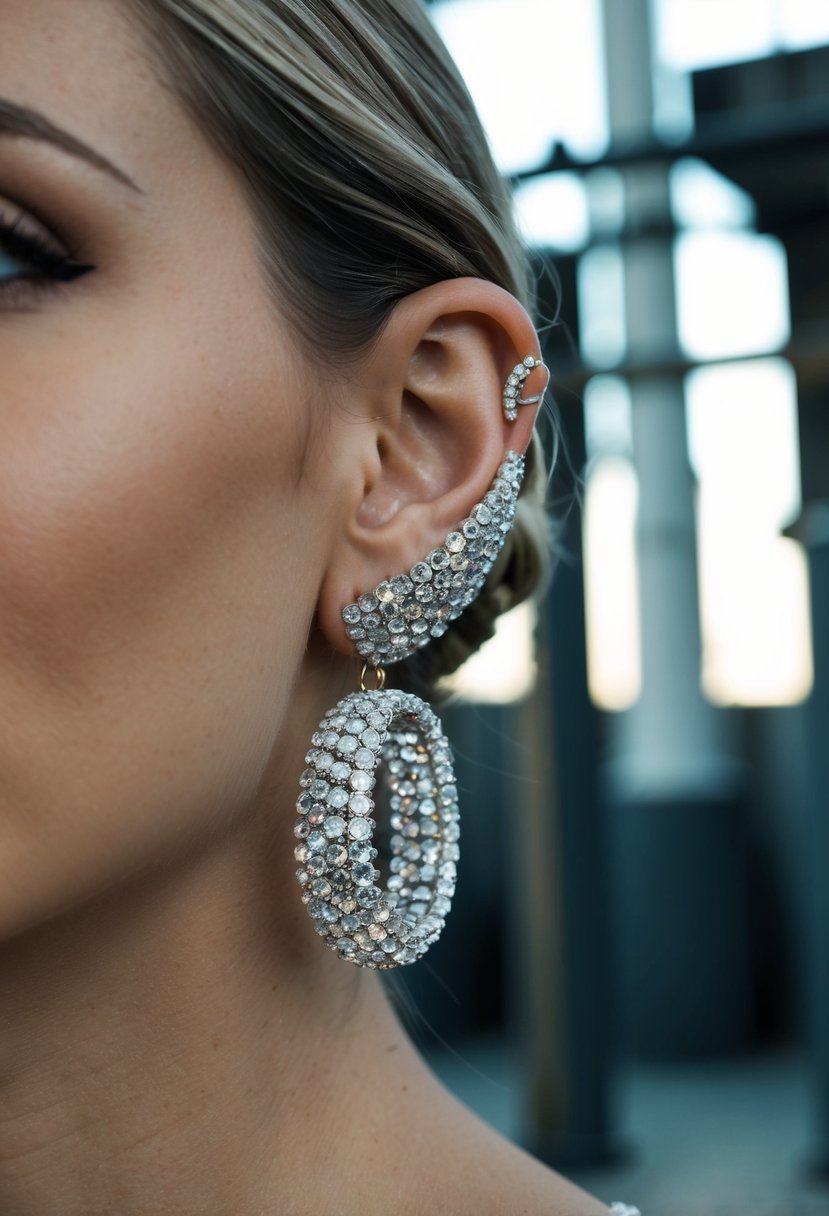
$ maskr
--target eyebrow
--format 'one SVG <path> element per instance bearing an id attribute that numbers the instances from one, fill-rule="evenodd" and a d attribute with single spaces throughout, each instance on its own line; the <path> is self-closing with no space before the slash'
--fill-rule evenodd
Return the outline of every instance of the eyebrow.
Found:
<path id="1" fill-rule="evenodd" d="M 24 137 L 48 142 L 103 171 L 137 192 L 143 193 L 140 187 L 124 172 L 99 153 L 37 111 L 0 97 L 0 136 Z"/>

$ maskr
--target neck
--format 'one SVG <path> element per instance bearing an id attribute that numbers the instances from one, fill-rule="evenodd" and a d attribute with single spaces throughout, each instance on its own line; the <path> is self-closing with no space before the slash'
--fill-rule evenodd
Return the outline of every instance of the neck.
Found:
<path id="1" fill-rule="evenodd" d="M 370 1153 L 383 1118 L 382 1095 L 393 1090 L 398 1113 L 401 1078 L 426 1092 L 432 1083 L 390 1009 L 377 975 L 340 961 L 317 940 L 295 890 L 274 896 L 289 880 L 254 819 L 240 840 L 224 841 L 175 871 L 151 877 L 20 935 L 0 948 L 0 1210 L 7 1216 L 92 1216 L 98 1214 L 268 1213 L 295 1210 L 286 1200 L 295 1188 L 326 1185 L 308 1145 L 326 1146 L 326 1159 L 341 1178 L 368 1164 L 355 1145 Z"/>

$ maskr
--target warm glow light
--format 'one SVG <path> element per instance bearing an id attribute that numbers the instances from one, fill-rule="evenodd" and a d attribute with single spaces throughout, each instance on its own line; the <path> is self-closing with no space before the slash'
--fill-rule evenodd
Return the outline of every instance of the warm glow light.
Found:
<path id="1" fill-rule="evenodd" d="M 689 69 L 745 60 L 771 54 L 780 49 L 802 48 L 829 42 L 829 3 L 825 0 L 656 0 L 659 53 L 673 66 Z"/>
<path id="2" fill-rule="evenodd" d="M 579 259 L 577 267 L 578 287 L 577 297 L 581 351 L 586 362 L 596 368 L 612 367 L 623 361 L 627 348 L 625 300 L 624 265 L 621 249 L 618 245 L 607 243 L 587 250 Z"/>
<path id="3" fill-rule="evenodd" d="M 498 619 L 494 636 L 488 641 L 450 677 L 444 682 L 451 692 L 464 701 L 476 703 L 505 704 L 521 701 L 532 693 L 537 679 L 537 666 L 535 652 L 535 631 L 537 623 L 537 613 L 534 605 L 523 603 Z"/>
<path id="4" fill-rule="evenodd" d="M 530 179 L 516 189 L 514 195 L 516 219 L 523 238 L 529 246 L 560 251 L 575 251 L 587 244 L 590 232 L 586 190 L 580 177 L 571 172 L 559 172 L 554 174 L 544 174 Z"/>
<path id="5" fill-rule="evenodd" d="M 778 8 L 778 31 L 780 40 L 785 47 L 793 49 L 829 42 L 829 4 L 824 0 L 777 0 Z"/>
<path id="6" fill-rule="evenodd" d="M 753 226 L 756 222 L 756 207 L 748 194 L 703 161 L 692 157 L 679 159 L 671 168 L 669 174 L 672 212 L 676 221 L 682 227 L 701 229 L 739 229 Z"/>
<path id="7" fill-rule="evenodd" d="M 749 233 L 704 231 L 683 234 L 676 241 L 677 309 L 680 342 L 690 357 L 702 361 L 766 353 L 784 346 L 790 336 L 787 265 L 783 246 L 773 237 Z"/>
<path id="8" fill-rule="evenodd" d="M 799 512 L 800 494 L 795 381 L 790 365 L 776 358 L 697 369 L 687 379 L 690 454 L 699 480 L 698 538 L 703 657 L 702 685 L 707 695 L 718 704 L 766 706 L 796 704 L 808 696 L 814 681 L 807 563 L 801 546 L 779 533 Z"/>
<path id="9" fill-rule="evenodd" d="M 776 14 L 777 0 L 659 0 L 655 7 L 660 55 L 674 67 L 689 69 L 752 58 L 768 54 L 774 49 L 776 40 Z"/>
<path id="10" fill-rule="evenodd" d="M 619 711 L 631 707 L 640 696 L 642 684 L 642 666 L 639 599 L 635 545 L 635 525 L 637 509 L 637 479 L 631 462 L 623 457 L 606 456 L 593 463 L 588 471 L 584 520 L 584 559 L 589 690 L 593 701 L 602 709 Z"/>
<path id="11" fill-rule="evenodd" d="M 507 174 L 538 166 L 548 158 L 555 140 L 563 141 L 574 155 L 587 160 L 601 155 L 608 141 L 601 45 L 600 0 L 581 0 L 576 6 L 561 0 L 444 0 L 429 7 L 433 20 L 460 69 L 481 116 L 499 167 Z M 543 48 L 542 59 L 534 69 L 528 65 L 539 48 Z"/>

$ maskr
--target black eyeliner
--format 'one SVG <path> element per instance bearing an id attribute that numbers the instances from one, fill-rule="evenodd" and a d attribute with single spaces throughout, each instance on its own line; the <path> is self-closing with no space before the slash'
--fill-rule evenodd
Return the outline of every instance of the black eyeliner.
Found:
<path id="1" fill-rule="evenodd" d="M 11 225 L 0 222 L 0 246 L 13 256 L 18 256 L 42 273 L 53 279 L 64 282 L 71 281 L 96 268 L 94 265 L 75 262 L 69 257 L 53 253 L 36 237 L 22 234 L 16 226 L 17 222 Z"/>

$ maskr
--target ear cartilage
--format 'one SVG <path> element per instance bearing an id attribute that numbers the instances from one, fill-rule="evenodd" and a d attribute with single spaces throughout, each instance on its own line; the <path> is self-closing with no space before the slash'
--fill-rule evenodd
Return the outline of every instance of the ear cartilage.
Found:
<path id="1" fill-rule="evenodd" d="M 520 395 L 524 383 L 535 369 L 544 366 L 543 360 L 528 355 L 522 362 L 516 365 L 510 374 L 504 387 L 503 402 L 503 407 L 506 418 L 509 422 L 514 422 L 518 416 L 518 406 L 535 405 L 542 399 L 543 393 L 526 399 Z"/>

